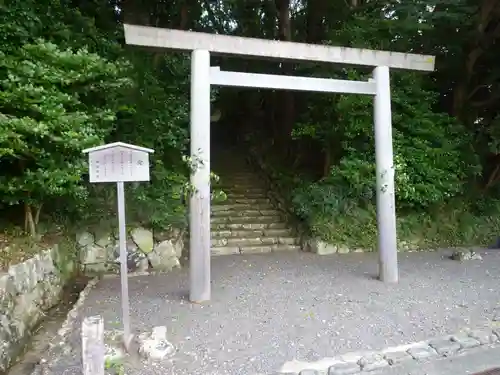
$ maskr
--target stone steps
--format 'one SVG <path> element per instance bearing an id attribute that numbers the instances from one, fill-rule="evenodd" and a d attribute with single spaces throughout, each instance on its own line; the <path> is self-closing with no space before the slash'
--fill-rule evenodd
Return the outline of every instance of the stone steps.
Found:
<path id="1" fill-rule="evenodd" d="M 271 203 L 267 196 L 267 190 L 262 185 L 262 180 L 256 175 L 241 165 L 237 172 L 230 173 L 226 168 L 226 174 L 218 174 L 221 178 L 217 187 L 223 190 L 227 195 L 227 201 L 213 204 L 211 208 L 211 241 L 212 255 L 237 254 L 252 254 L 279 251 L 295 251 L 300 250 L 300 242 L 293 232 L 284 221 L 280 212 Z M 232 156 L 227 156 L 225 160 L 232 160 Z M 230 168 L 234 171 L 235 165 Z"/>
<path id="2" fill-rule="evenodd" d="M 246 164 L 244 157 L 236 151 L 227 151 L 217 157 L 212 165 L 220 178 L 217 187 L 226 193 L 227 199 L 223 202 L 212 204 L 210 217 L 212 255 L 235 254 L 248 254 L 265 253 L 275 251 L 295 251 L 300 250 L 300 242 L 294 232 L 283 219 L 281 212 L 275 208 L 267 196 L 268 191 L 259 175 L 255 174 Z"/>
<path id="3" fill-rule="evenodd" d="M 217 218 L 230 217 L 228 218 L 235 217 L 263 217 L 261 216 L 267 217 L 271 217 L 280 216 L 280 212 L 275 209 L 271 208 L 265 209 L 256 209 L 234 210 L 228 210 L 212 211 L 212 217 Z"/>
<path id="4" fill-rule="evenodd" d="M 278 222 L 264 223 L 256 221 L 255 222 L 241 223 L 228 222 L 222 223 L 212 223 L 211 226 L 212 231 L 229 230 L 243 230 L 247 229 L 254 230 L 277 229 L 287 229 L 287 224 L 283 222 Z"/>

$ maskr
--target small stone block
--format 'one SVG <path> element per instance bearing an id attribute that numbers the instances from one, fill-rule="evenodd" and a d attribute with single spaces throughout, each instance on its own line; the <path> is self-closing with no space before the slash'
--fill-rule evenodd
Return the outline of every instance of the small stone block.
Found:
<path id="1" fill-rule="evenodd" d="M 472 252 L 471 259 L 472 260 L 483 260 L 482 256 L 479 254 L 474 252 L 473 254 Z"/>
<path id="2" fill-rule="evenodd" d="M 455 335 L 451 337 L 451 341 L 458 343 L 461 347 L 462 349 L 466 349 L 476 347 L 480 345 L 479 341 L 469 336 L 462 334 L 458 335 Z"/>
<path id="3" fill-rule="evenodd" d="M 417 346 L 419 347 L 410 348 L 407 352 L 413 359 L 417 360 L 417 361 L 426 359 L 437 355 L 436 351 L 432 348 L 428 346 Z"/>
<path id="4" fill-rule="evenodd" d="M 142 334 L 138 336 L 139 350 L 139 354 L 145 358 L 150 359 L 156 360 L 160 360 L 174 353 L 175 349 L 171 343 L 166 340 L 166 326 L 160 326 L 155 328 L 154 326 L 152 334 Z"/>
<path id="5" fill-rule="evenodd" d="M 361 370 L 360 366 L 356 363 L 339 363 L 329 367 L 328 371 L 328 375 L 345 375 L 356 374 L 360 372 Z"/>
<path id="6" fill-rule="evenodd" d="M 500 328 L 496 328 L 494 329 L 493 330 L 493 334 L 497 337 L 497 341 L 500 340 Z"/>
<path id="7" fill-rule="evenodd" d="M 478 341 L 482 345 L 488 344 L 490 343 L 494 343 L 498 341 L 498 338 L 492 331 L 488 330 L 473 330 L 469 332 L 469 337 L 473 338 Z"/>
<path id="8" fill-rule="evenodd" d="M 407 360 L 411 360 L 413 359 L 411 355 L 404 351 L 397 351 L 395 352 L 389 352 L 384 355 L 385 360 L 387 361 L 389 365 L 392 365 L 400 363 Z"/>
<path id="9" fill-rule="evenodd" d="M 167 330 L 166 326 L 157 326 L 153 328 L 152 333 L 152 339 L 155 340 L 159 341 L 163 340 L 167 340 Z"/>
<path id="10" fill-rule="evenodd" d="M 114 362 L 121 359 L 126 356 L 122 348 L 118 347 L 111 346 L 107 344 L 105 346 L 106 350 L 105 355 L 105 360 L 112 362 Z"/>
<path id="11" fill-rule="evenodd" d="M 315 370 L 306 369 L 301 371 L 300 370 L 299 375 L 319 375 L 319 372 Z"/>
<path id="12" fill-rule="evenodd" d="M 448 357 L 454 354 L 459 350 L 460 350 L 461 346 L 460 344 L 449 339 L 438 339 L 430 342 L 429 345 L 437 351 L 437 353 L 445 357 Z"/>
<path id="13" fill-rule="evenodd" d="M 363 371 L 370 371 L 384 367 L 388 366 L 389 364 L 383 357 L 382 355 L 378 354 L 374 354 L 372 355 L 366 356 L 361 358 L 358 362 L 358 363 Z"/>

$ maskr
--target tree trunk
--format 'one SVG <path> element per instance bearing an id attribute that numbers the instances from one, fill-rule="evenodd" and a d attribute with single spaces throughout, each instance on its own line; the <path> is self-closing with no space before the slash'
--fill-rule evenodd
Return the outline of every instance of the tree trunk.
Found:
<path id="1" fill-rule="evenodd" d="M 325 36 L 325 32 L 324 19 L 326 12 L 327 6 L 327 2 L 323 0 L 308 0 L 307 5 L 307 28 L 306 43 L 317 44 L 321 43 Z"/>
<path id="2" fill-rule="evenodd" d="M 27 203 L 25 203 L 25 232 L 29 233 L 31 237 L 36 237 L 37 232 L 36 229 L 35 219 L 34 219 L 31 205 Z"/>
<path id="3" fill-rule="evenodd" d="M 484 0 L 480 2 L 478 13 L 478 18 L 476 30 L 476 38 L 467 49 L 465 60 L 463 66 L 462 74 L 460 74 L 459 79 L 454 88 L 453 95 L 452 114 L 459 120 L 464 121 L 469 107 L 471 87 L 470 86 L 474 76 L 476 67 L 478 62 L 484 53 L 500 36 L 500 25 L 494 27 L 488 27 L 491 23 L 495 19 L 500 2 L 497 0 Z"/>
<path id="4" fill-rule="evenodd" d="M 149 11 L 149 7 L 140 0 L 123 0 L 122 3 L 123 19 L 124 23 L 139 25 L 150 26 L 150 21 L 151 12 Z"/>
<path id="5" fill-rule="evenodd" d="M 331 146 L 329 145 L 326 146 L 324 150 L 324 156 L 323 173 L 323 177 L 327 177 L 330 174 L 330 170 L 332 165 L 332 153 Z"/>

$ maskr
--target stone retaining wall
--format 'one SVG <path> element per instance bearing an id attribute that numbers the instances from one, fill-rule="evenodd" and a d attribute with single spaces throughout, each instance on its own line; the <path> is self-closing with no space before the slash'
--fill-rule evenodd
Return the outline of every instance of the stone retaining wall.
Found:
<path id="1" fill-rule="evenodd" d="M 0 272 L 0 372 L 5 371 L 17 358 L 22 352 L 34 328 L 40 323 L 47 311 L 58 304 L 61 300 L 63 288 L 68 280 L 72 278 L 77 270 L 77 265 L 69 253 L 68 249 L 57 245 L 21 263 L 10 266 L 7 272 Z"/>
<path id="2" fill-rule="evenodd" d="M 141 227 L 137 227 L 128 231 L 128 235 L 126 244 L 128 257 L 127 262 L 129 272 L 162 271 L 167 271 L 179 267 L 184 247 L 184 235 L 182 231 L 176 230 L 161 232 L 155 232 Z M 88 274 L 113 273 L 118 273 L 120 265 L 119 260 L 119 251 L 118 236 L 116 231 L 87 231 L 80 233 L 77 237 L 77 242 L 80 254 L 80 261 L 84 272 Z"/>
<path id="3" fill-rule="evenodd" d="M 106 232 L 86 231 L 76 235 L 76 244 L 73 243 L 71 248 L 56 245 L 21 263 L 10 266 L 7 272 L 0 272 L 0 373 L 9 368 L 23 352 L 32 332 L 41 322 L 48 311 L 60 303 L 64 286 L 79 272 L 86 274 L 119 272 L 119 248 L 116 234 L 111 230 Z M 179 231 L 155 232 L 139 227 L 130 230 L 127 238 L 128 263 L 129 272 L 148 271 L 146 270 L 163 271 L 180 266 L 180 258 L 184 249 L 183 233 Z"/>

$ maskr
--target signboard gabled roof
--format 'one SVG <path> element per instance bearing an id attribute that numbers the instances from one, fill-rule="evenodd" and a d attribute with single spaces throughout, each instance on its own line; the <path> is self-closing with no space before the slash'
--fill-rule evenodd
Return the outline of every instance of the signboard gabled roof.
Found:
<path id="1" fill-rule="evenodd" d="M 89 153 L 117 147 L 123 147 L 138 151 L 140 151 L 150 153 L 154 153 L 154 150 L 152 149 L 138 146 L 122 142 L 113 142 L 115 143 L 111 143 L 89 148 L 83 150 L 82 153 Z"/>

